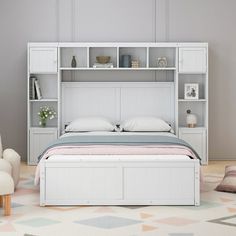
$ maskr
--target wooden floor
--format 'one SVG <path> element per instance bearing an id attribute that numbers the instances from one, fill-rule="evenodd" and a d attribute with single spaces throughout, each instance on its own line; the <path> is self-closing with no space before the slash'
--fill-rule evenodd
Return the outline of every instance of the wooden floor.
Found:
<path id="1" fill-rule="evenodd" d="M 236 165 L 236 160 L 234 161 L 209 161 L 209 164 L 206 166 L 202 166 L 202 169 L 204 173 L 211 173 L 220 174 L 224 174 L 225 168 L 225 166 L 230 165 Z M 34 174 L 36 167 L 34 166 L 29 166 L 24 162 L 22 162 L 21 168 L 21 172 L 24 173 Z"/>
<path id="2" fill-rule="evenodd" d="M 206 166 L 202 166 L 202 169 L 204 173 L 208 173 L 223 174 L 225 173 L 225 166 L 230 165 L 236 165 L 236 161 L 209 161 L 209 164 Z"/>

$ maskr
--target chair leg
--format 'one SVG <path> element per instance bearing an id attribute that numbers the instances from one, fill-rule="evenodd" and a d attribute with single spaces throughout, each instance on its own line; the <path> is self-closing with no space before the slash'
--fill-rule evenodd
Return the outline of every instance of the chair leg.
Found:
<path id="1" fill-rule="evenodd" d="M 11 195 L 5 195 L 4 198 L 4 214 L 5 216 L 9 216 L 11 213 Z"/>
<path id="2" fill-rule="evenodd" d="M 3 196 L 0 196 L 0 207 L 3 207 Z"/>

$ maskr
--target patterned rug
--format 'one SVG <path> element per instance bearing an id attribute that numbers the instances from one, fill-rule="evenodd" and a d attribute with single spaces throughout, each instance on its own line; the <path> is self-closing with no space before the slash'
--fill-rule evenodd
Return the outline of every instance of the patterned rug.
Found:
<path id="1" fill-rule="evenodd" d="M 209 235 L 220 236 L 236 236 L 236 194 L 223 193 L 214 191 L 214 187 L 218 184 L 222 177 L 221 175 L 205 175 L 204 181 L 205 181 L 204 187 L 201 193 L 201 206 L 197 207 L 184 206 L 129 206 L 125 207 L 121 206 L 114 206 L 104 207 L 100 206 L 72 207 L 39 207 L 39 189 L 33 185 L 33 176 L 25 174 L 21 179 L 20 183 L 17 190 L 14 195 L 12 203 L 12 215 L 8 217 L 3 217 L 3 210 L 0 208 L 0 236 L 14 235 L 21 236 L 19 235 L 58 236 L 94 236 L 98 235 L 107 236 L 137 236 L 141 235 L 154 236 L 158 235 L 165 236 L 205 236 Z"/>

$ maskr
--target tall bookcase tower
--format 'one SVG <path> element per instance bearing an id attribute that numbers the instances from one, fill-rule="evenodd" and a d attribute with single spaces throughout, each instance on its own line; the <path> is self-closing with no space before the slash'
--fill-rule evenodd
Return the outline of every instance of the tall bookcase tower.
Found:
<path id="1" fill-rule="evenodd" d="M 37 164 L 37 158 L 40 153 L 50 142 L 58 137 L 64 131 L 64 126 L 61 122 L 61 83 L 66 82 L 152 82 L 173 82 L 175 87 L 175 123 L 173 128 L 176 135 L 190 143 L 198 153 L 202 159 L 202 164 L 207 164 L 208 160 L 208 43 L 118 43 L 89 43 L 69 42 L 67 43 L 59 42 L 53 43 L 28 43 L 28 73 L 27 80 L 28 88 L 27 92 L 28 114 L 28 164 L 33 165 Z M 45 128 L 40 128 L 38 113 L 41 106 L 46 106 L 53 107 L 57 114 L 57 118 L 48 122 Z M 184 95 L 184 88 L 187 83 L 198 84 L 199 90 L 199 95 L 198 99 L 186 99 Z M 110 56 L 113 68 L 93 68 L 96 61 L 96 56 Z M 30 94 L 32 79 L 36 77 L 39 82 L 42 93 L 42 99 L 33 99 Z M 139 68 L 126 67 L 122 67 L 121 61 L 122 55 L 130 55 L 133 60 L 139 61 Z M 186 110 L 191 110 L 197 117 L 197 127 L 193 128 L 188 128 L 186 124 Z M 167 58 L 167 66 L 161 66 L 157 64 L 158 58 Z M 77 64 L 75 68 L 70 66 L 73 55 L 76 57 Z"/>

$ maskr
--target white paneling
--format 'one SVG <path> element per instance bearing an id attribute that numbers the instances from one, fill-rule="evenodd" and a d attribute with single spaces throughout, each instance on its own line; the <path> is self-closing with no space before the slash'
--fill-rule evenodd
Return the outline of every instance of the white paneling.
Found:
<path id="1" fill-rule="evenodd" d="M 207 69 L 207 57 L 206 48 L 179 48 L 179 72 L 182 73 L 205 73 Z"/>
<path id="2" fill-rule="evenodd" d="M 161 118 L 174 125 L 174 87 L 173 83 L 156 82 L 152 83 L 151 82 L 145 83 L 139 82 L 125 83 L 101 83 L 85 83 L 76 82 L 72 83 L 63 83 L 62 88 L 62 128 L 64 124 L 73 120 L 79 117 L 94 116 L 103 116 L 109 118 L 115 122 L 135 116 L 156 116 Z"/>
<path id="3" fill-rule="evenodd" d="M 57 71 L 57 48 L 48 47 L 32 47 L 30 48 L 29 61 L 30 73 L 56 73 Z"/>
<path id="4" fill-rule="evenodd" d="M 72 0 L 58 0 L 58 17 L 58 28 L 59 32 L 58 33 L 59 41 L 71 41 L 73 32 L 72 24 L 74 20 L 72 16 Z"/>
<path id="5" fill-rule="evenodd" d="M 194 149 L 198 154 L 202 160 L 201 163 L 203 164 L 207 164 L 208 160 L 206 140 L 206 128 L 190 128 L 192 129 L 186 128 L 180 128 L 179 131 L 179 137 L 189 143 Z"/>
<path id="6" fill-rule="evenodd" d="M 176 160 L 174 156 L 170 158 L 163 158 L 144 156 L 140 157 L 134 156 L 134 160 L 128 159 L 118 158 L 114 156 L 101 155 L 97 156 L 95 155 L 92 159 L 89 157 L 82 160 L 79 156 L 71 158 L 57 158 L 52 157 L 47 160 L 42 161 L 40 167 L 41 178 L 40 185 L 40 203 L 42 206 L 49 205 L 146 205 L 199 205 L 199 196 L 200 192 L 197 186 L 199 186 L 199 161 L 186 158 Z"/>
<path id="7" fill-rule="evenodd" d="M 187 204 L 194 204 L 194 168 L 166 168 L 150 167 L 142 168 L 138 168 L 125 168 L 124 172 L 124 176 L 125 181 L 124 186 L 125 198 L 130 199 L 137 199 L 142 200 L 146 199 L 165 200 L 170 200 L 189 199 L 193 200 Z M 152 186 L 150 189 L 150 184 Z M 185 177 L 188 176 L 188 178 Z"/>
<path id="8" fill-rule="evenodd" d="M 169 9 L 168 8 L 168 4 L 169 0 L 155 0 L 156 2 L 156 8 L 154 13 L 155 15 L 155 19 L 154 21 L 156 25 L 155 30 L 155 40 L 158 41 L 167 41 L 168 39 L 168 13 Z"/>
<path id="9" fill-rule="evenodd" d="M 122 199 L 122 173 L 120 168 L 114 167 L 89 167 L 71 168 L 60 167 L 56 168 L 48 168 L 46 172 L 47 181 L 46 184 L 46 191 L 48 200 L 55 200 L 66 199 L 67 201 L 72 200 L 77 200 L 78 196 L 82 200 L 97 200 Z M 58 179 L 55 181 L 55 177 Z"/>
<path id="10" fill-rule="evenodd" d="M 122 89 L 121 94 L 121 121 L 132 117 L 139 116 L 155 116 L 163 119 L 169 122 L 173 125 L 174 123 L 174 88 L 173 83 L 164 83 L 160 82 L 155 84 L 156 83 L 145 84 L 139 87 L 130 85 L 129 87 Z"/>
<path id="11" fill-rule="evenodd" d="M 50 142 L 51 142 L 57 138 L 57 129 L 55 128 L 31 128 L 29 132 L 30 132 L 30 150 L 29 152 L 30 156 L 28 162 L 28 164 L 32 165 L 36 165 L 38 162 L 38 158 L 39 156 L 44 150 Z"/>
<path id="12" fill-rule="evenodd" d="M 111 86 L 102 86 L 101 84 L 91 83 L 63 83 L 62 88 L 62 124 L 70 122 L 75 119 L 79 117 L 96 116 L 100 116 L 109 118 L 114 121 L 119 120 L 119 107 L 117 106 L 118 92 L 115 86 L 109 85 Z"/>

